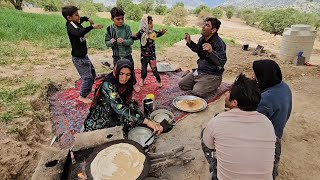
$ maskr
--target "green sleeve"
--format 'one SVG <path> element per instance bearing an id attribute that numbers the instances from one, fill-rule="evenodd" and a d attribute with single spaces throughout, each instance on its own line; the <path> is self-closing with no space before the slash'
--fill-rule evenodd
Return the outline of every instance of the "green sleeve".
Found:
<path id="1" fill-rule="evenodd" d="M 130 26 L 126 25 L 125 24 L 126 28 L 125 26 L 126 35 L 126 39 L 125 37 L 123 44 L 126 46 L 130 46 L 133 45 L 134 41 L 131 36 L 132 34 Z"/>
<path id="2" fill-rule="evenodd" d="M 135 111 L 127 107 L 120 97 L 116 88 L 114 84 L 108 82 L 104 82 L 101 90 L 102 92 L 109 101 L 111 105 L 111 106 L 117 114 L 123 117 L 124 123 L 131 123 L 139 125 L 142 124 L 145 118 L 137 111 Z"/>

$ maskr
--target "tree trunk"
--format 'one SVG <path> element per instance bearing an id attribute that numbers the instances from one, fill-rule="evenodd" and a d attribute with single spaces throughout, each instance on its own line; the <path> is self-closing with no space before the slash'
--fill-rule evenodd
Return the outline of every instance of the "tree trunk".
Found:
<path id="1" fill-rule="evenodd" d="M 22 10 L 22 1 L 24 0 L 9 0 L 11 4 L 16 8 L 14 9 L 21 10 Z"/>

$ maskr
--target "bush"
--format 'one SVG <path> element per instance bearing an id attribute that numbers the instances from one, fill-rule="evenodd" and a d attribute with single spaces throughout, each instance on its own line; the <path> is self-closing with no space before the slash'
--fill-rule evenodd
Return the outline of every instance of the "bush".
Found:
<path id="1" fill-rule="evenodd" d="M 164 15 L 165 14 L 167 10 L 167 6 L 165 5 L 157 5 L 154 10 L 156 14 L 160 15 Z"/>
<path id="2" fill-rule="evenodd" d="M 81 15 L 85 15 L 90 17 L 91 16 L 95 15 L 97 11 L 97 10 L 93 3 L 85 3 L 80 5 L 81 11 Z"/>
<path id="3" fill-rule="evenodd" d="M 174 24 L 172 25 L 179 26 L 185 26 L 185 25 L 187 22 L 186 17 L 188 16 L 188 12 L 184 7 L 180 6 L 176 6 L 176 7 L 172 9 L 171 13 L 167 14 L 165 18 L 164 19 L 164 24 L 169 25 Z"/>
<path id="4" fill-rule="evenodd" d="M 226 15 L 228 19 L 231 19 L 233 15 L 233 12 L 230 8 L 228 11 L 227 9 Z"/>
<path id="5" fill-rule="evenodd" d="M 279 35 L 277 34 L 281 35 L 286 27 L 290 27 L 292 25 L 296 23 L 295 17 L 299 12 L 296 10 L 290 8 L 288 9 L 284 9 L 274 10 L 265 14 L 262 18 L 262 20 L 260 24 L 260 26 L 263 31 L 270 32 L 270 34 Z"/>
<path id="6" fill-rule="evenodd" d="M 199 15 L 201 11 L 202 12 L 203 10 L 210 11 L 210 8 L 208 6 L 204 5 L 201 5 L 197 7 L 194 11 L 195 14 Z"/>
<path id="7" fill-rule="evenodd" d="M 143 13 L 140 7 L 138 6 L 140 5 L 132 4 L 129 6 L 127 6 L 126 15 L 125 13 L 126 18 L 134 21 L 140 21 L 143 16 Z"/>
<path id="8" fill-rule="evenodd" d="M 97 11 L 100 12 L 104 12 L 106 8 L 103 3 L 94 3 L 94 5 Z"/>
<path id="9" fill-rule="evenodd" d="M 42 2 L 42 7 L 45 9 L 43 10 L 54 12 L 60 11 L 62 6 L 61 1 L 57 0 L 46 0 Z"/>
<path id="10" fill-rule="evenodd" d="M 116 2 L 116 6 L 122 8 L 125 12 L 130 9 L 127 8 L 129 7 L 133 4 L 131 0 L 117 0 Z"/>
<path id="11" fill-rule="evenodd" d="M 220 8 L 214 8 L 212 11 L 212 16 L 215 18 L 220 19 L 223 15 L 223 10 Z"/>
<path id="12" fill-rule="evenodd" d="M 206 18 L 211 16 L 211 14 L 210 10 L 208 11 L 207 9 L 203 9 L 199 14 L 198 16 L 198 20 L 197 25 L 201 27 L 203 26 L 204 22 L 204 21 Z"/>
<path id="13" fill-rule="evenodd" d="M 263 16 L 264 15 L 262 11 L 258 10 L 244 9 L 246 10 L 241 11 L 241 19 L 245 21 L 247 25 L 255 25 L 255 23 L 260 21 Z"/>

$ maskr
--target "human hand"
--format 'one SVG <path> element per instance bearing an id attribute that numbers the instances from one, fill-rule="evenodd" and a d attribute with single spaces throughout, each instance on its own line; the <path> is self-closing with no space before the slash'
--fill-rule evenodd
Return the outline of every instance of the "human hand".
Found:
<path id="1" fill-rule="evenodd" d="M 208 53 L 212 53 L 213 52 L 213 48 L 212 48 L 211 44 L 207 43 L 204 43 L 202 46 L 203 50 L 207 51 Z"/>
<path id="2" fill-rule="evenodd" d="M 117 41 L 113 38 L 110 40 L 111 44 L 112 44 Z"/>
<path id="3" fill-rule="evenodd" d="M 119 44 L 123 43 L 124 41 L 124 39 L 122 38 L 118 38 L 117 41 Z"/>
<path id="4" fill-rule="evenodd" d="M 159 32 L 163 34 L 165 34 L 167 31 L 167 29 L 161 29 Z"/>
<path id="5" fill-rule="evenodd" d="M 99 24 L 95 24 L 93 25 L 92 25 L 94 29 L 102 29 L 103 27 L 104 26 Z"/>
<path id="6" fill-rule="evenodd" d="M 132 33 L 131 37 L 137 38 L 135 37 L 137 37 L 137 33 Z"/>
<path id="7" fill-rule="evenodd" d="M 92 19 L 89 19 L 90 26 L 91 25 L 95 24 L 94 23 Z"/>
<path id="8" fill-rule="evenodd" d="M 146 120 L 148 121 L 144 120 L 147 122 L 145 124 L 150 128 L 151 128 L 154 130 L 153 133 L 161 134 L 159 133 L 163 132 L 163 127 L 158 123 L 154 122 L 150 120 Z"/>
<path id="9" fill-rule="evenodd" d="M 189 34 L 187 33 L 185 33 L 185 38 L 184 38 L 189 45 L 191 42 L 191 38 Z"/>

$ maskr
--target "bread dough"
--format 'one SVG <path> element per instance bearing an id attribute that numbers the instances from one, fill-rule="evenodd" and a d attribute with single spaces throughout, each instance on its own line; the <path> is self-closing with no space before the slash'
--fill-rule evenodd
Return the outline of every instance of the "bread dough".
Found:
<path id="1" fill-rule="evenodd" d="M 200 109 L 203 108 L 203 101 L 200 99 L 193 99 L 189 100 L 181 100 L 177 102 L 176 101 L 176 106 L 180 109 L 184 111 L 195 111 Z"/>
<path id="2" fill-rule="evenodd" d="M 131 180 L 136 180 L 140 175 L 143 170 L 144 166 L 145 159 L 145 155 L 140 152 L 136 147 L 130 144 L 126 143 L 119 143 L 104 149 L 98 153 L 92 162 L 90 166 L 92 175 L 94 180 L 124 180 L 122 179 Z"/>

